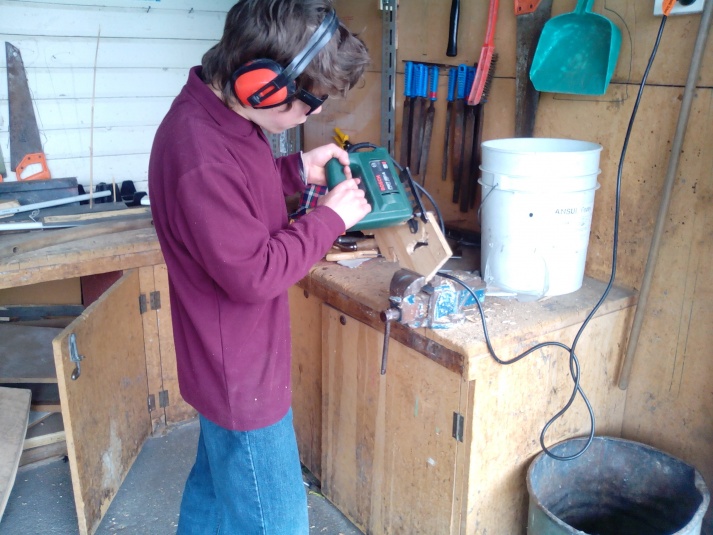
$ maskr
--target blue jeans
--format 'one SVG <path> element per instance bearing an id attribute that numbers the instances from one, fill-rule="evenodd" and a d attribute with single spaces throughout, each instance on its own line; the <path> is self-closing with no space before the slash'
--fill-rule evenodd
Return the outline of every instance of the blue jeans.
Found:
<path id="1" fill-rule="evenodd" d="M 200 416 L 200 432 L 195 463 L 186 482 L 180 510 L 178 535 L 273 535 L 303 535 L 309 533 L 306 491 L 303 482 L 292 418 L 291 408 L 282 420 L 265 428 L 244 432 L 225 429 Z"/>

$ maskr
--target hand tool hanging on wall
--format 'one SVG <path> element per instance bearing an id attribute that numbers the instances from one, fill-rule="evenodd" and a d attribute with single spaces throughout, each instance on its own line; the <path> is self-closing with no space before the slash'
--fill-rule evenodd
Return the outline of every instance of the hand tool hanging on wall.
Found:
<path id="1" fill-rule="evenodd" d="M 47 165 L 40 138 L 25 70 L 20 51 L 10 43 L 6 42 L 7 81 L 8 85 L 9 117 L 9 129 L 11 160 L 11 166 L 15 171 L 17 180 L 27 180 L 50 179 L 51 175 Z M 39 166 L 40 170 L 31 174 L 25 173 L 29 166 L 35 167 Z"/>
<path id="2" fill-rule="evenodd" d="M 476 107 L 468 102 L 466 97 L 464 132 L 464 143 L 463 158 L 461 170 L 459 204 L 461 212 L 468 212 L 470 201 L 469 193 L 472 187 L 470 183 L 474 178 L 471 174 L 471 170 L 475 137 L 475 132 L 477 124 Z M 471 87 L 476 74 L 476 67 L 467 67 L 466 74 L 466 88 Z"/>
<path id="3" fill-rule="evenodd" d="M 435 113 L 435 103 L 437 99 L 439 68 L 436 66 L 431 66 L 427 68 L 428 75 L 427 79 L 429 83 L 428 92 L 428 99 L 430 102 L 427 109 L 425 119 L 423 136 L 418 168 L 421 175 L 421 184 L 425 185 L 427 171 L 427 167 Z"/>
<path id="4" fill-rule="evenodd" d="M 412 88 L 413 66 L 412 62 L 408 61 L 405 63 L 404 86 L 404 101 L 401 131 L 400 160 L 402 167 L 410 166 L 410 161 L 413 123 L 414 109 Z"/>
<path id="5" fill-rule="evenodd" d="M 497 19 L 497 15 L 499 4 L 498 0 L 490 0 L 488 16 L 488 21 L 484 45 L 481 50 L 480 58 L 477 64 L 477 72 L 474 80 L 472 86 L 468 85 L 470 92 L 468 99 L 468 104 L 473 105 L 478 104 L 482 101 L 483 93 L 487 93 L 492 79 L 497 61 L 497 55 L 494 49 L 494 41 Z"/>
<path id="6" fill-rule="evenodd" d="M 424 124 L 427 105 L 428 79 L 428 66 L 416 63 L 414 67 L 413 86 L 412 84 L 414 99 L 414 112 L 413 133 L 411 149 L 411 168 L 414 174 L 419 174 L 420 155 L 422 148 L 422 144 L 424 129 Z"/>
<path id="7" fill-rule="evenodd" d="M 457 73 L 457 69 L 454 67 L 449 67 L 448 80 L 447 105 L 445 131 L 443 153 L 441 175 L 442 181 L 445 181 L 447 177 L 448 165 L 451 157 L 450 134 L 452 122 L 452 116 L 454 113 L 454 108 L 453 103 L 455 95 L 455 90 Z"/>
<path id="8" fill-rule="evenodd" d="M 536 48 L 545 23 L 550 18 L 552 5 L 552 0 L 514 0 L 517 29 L 516 34 L 516 93 L 515 116 L 515 137 L 532 137 L 534 130 L 536 111 L 539 99 L 539 93 L 530 80 L 529 74 Z"/>
<path id="9" fill-rule="evenodd" d="M 460 0 L 452 0 L 450 13 L 449 26 L 449 34 L 446 55 L 449 57 L 453 57 L 457 56 L 457 38 L 459 22 L 460 4 Z"/>
<path id="10" fill-rule="evenodd" d="M 474 123 L 473 142 L 467 186 L 467 207 L 465 201 L 461 199 L 461 211 L 466 211 L 475 207 L 478 203 L 478 195 L 479 191 L 478 186 L 477 179 L 479 175 L 479 170 L 481 162 L 481 151 L 482 133 L 484 121 L 484 102 L 472 107 L 475 116 Z"/>
<path id="11" fill-rule="evenodd" d="M 459 199 L 465 144 L 465 94 L 467 71 L 467 66 L 463 64 L 458 66 L 456 76 L 456 91 L 455 100 L 454 123 L 453 164 L 453 187 L 452 202 L 457 204 Z"/>
<path id="12" fill-rule="evenodd" d="M 621 44 L 621 30 L 605 16 L 590 12 L 595 0 L 578 0 L 575 11 L 554 17 L 545 23 L 533 59 L 530 75 L 531 80 L 536 89 L 543 91 L 583 95 L 604 95 L 606 91 L 617 64 Z"/>

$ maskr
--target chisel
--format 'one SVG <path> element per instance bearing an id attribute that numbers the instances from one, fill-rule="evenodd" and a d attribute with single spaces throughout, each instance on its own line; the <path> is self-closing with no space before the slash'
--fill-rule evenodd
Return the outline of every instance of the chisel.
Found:
<path id="1" fill-rule="evenodd" d="M 401 133 L 400 158 L 401 165 L 405 167 L 410 165 L 411 142 L 413 114 L 414 110 L 413 105 L 412 85 L 413 63 L 409 61 L 405 62 L 404 87 L 404 100 L 402 120 Z"/>
<path id="2" fill-rule="evenodd" d="M 435 113 L 435 103 L 437 99 L 439 68 L 436 66 L 431 66 L 428 70 L 429 75 L 427 79 L 429 83 L 429 88 L 427 96 L 430 102 L 426 113 L 419 165 L 418 167 L 421 175 L 421 184 L 425 185 L 427 171 L 427 167 Z"/>
<path id="3" fill-rule="evenodd" d="M 457 71 L 455 67 L 449 68 L 448 79 L 447 106 L 445 131 L 441 177 L 443 182 L 447 179 L 448 162 L 449 164 L 451 150 L 450 145 L 450 134 L 452 118 L 454 111 L 453 103 L 455 94 L 455 90 Z"/>

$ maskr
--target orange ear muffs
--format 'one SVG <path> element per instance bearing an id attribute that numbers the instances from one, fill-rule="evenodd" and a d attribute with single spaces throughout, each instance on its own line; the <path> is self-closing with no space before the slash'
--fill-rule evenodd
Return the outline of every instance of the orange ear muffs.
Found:
<path id="1" fill-rule="evenodd" d="M 283 69 L 277 62 L 267 59 L 260 59 L 249 62 L 232 74 L 233 88 L 236 96 L 243 106 L 257 108 L 267 108 L 279 106 L 292 98 L 296 90 L 296 84 L 292 81 L 283 86 Z"/>
<path id="2" fill-rule="evenodd" d="M 297 91 L 295 81 L 314 57 L 329 41 L 339 26 L 339 20 L 334 11 L 330 9 L 326 14 L 320 25 L 304 47 L 284 69 L 275 61 L 263 58 L 251 61 L 236 70 L 232 76 L 233 91 L 242 105 L 254 108 L 268 108 L 275 107 L 292 100 Z"/>

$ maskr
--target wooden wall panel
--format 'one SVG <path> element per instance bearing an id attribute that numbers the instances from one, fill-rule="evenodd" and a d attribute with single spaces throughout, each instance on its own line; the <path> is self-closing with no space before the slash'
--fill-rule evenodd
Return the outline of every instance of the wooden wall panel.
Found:
<path id="1" fill-rule="evenodd" d="M 709 327 L 713 321 L 709 295 L 713 284 L 710 243 L 713 202 L 710 188 L 713 175 L 713 39 L 708 38 L 687 134 L 685 138 L 663 241 L 627 397 L 623 435 L 665 449 L 696 465 L 713 488 L 713 460 L 709 455 L 713 431 L 711 408 L 713 376 L 713 352 Z M 606 95 L 596 97 L 543 93 L 534 130 L 537 137 L 559 137 L 592 141 L 602 144 L 600 187 L 596 194 L 586 273 L 603 281 L 609 278 L 612 251 L 616 176 L 625 134 L 638 89 L 662 19 L 653 15 L 652 2 L 595 1 L 594 11 L 611 19 L 623 32 L 620 59 Z M 617 283 L 626 287 L 640 288 L 679 114 L 683 91 L 701 15 L 669 17 L 632 132 L 623 171 Z M 396 103 L 398 148 L 403 100 L 403 60 L 452 64 L 477 62 L 485 31 L 487 2 L 462 4 L 458 57 L 446 58 L 445 47 L 450 2 L 446 0 L 416 0 L 399 4 Z M 512 137 L 514 130 L 515 19 L 511 3 L 500 2 L 495 44 L 499 59 L 486 109 L 483 140 Z M 447 221 L 477 230 L 475 210 L 462 215 L 450 201 L 451 178 L 440 182 L 445 105 L 443 97 L 446 85 L 442 76 L 436 108 L 434 131 L 426 186 L 436 198 Z M 378 139 L 379 95 L 371 92 L 373 119 L 365 119 L 363 91 L 359 103 L 359 123 L 369 123 L 369 140 Z M 554 0 L 553 15 L 574 10 L 576 0 Z M 709 519 L 703 530 L 713 534 L 713 525 Z M 359 130 L 347 132 L 357 139 L 363 138 Z"/>
<path id="2" fill-rule="evenodd" d="M 132 180 L 139 191 L 146 190 L 148 159 L 155 130 L 185 82 L 189 67 L 200 63 L 201 56 L 221 35 L 227 10 L 235 3 L 231 0 L 213 0 L 197 3 L 180 0 L 165 0 L 161 2 L 84 0 L 78 1 L 47 0 L 41 2 L 0 0 L 0 38 L 20 48 L 34 102 L 37 120 L 50 171 L 55 177 L 74 176 L 85 186 L 89 184 L 91 171 L 93 183 Z M 10 180 L 15 179 L 9 163 L 8 86 L 4 82 L 0 87 L 0 144 Z M 0 79 L 6 79 L 5 53 L 0 55 Z M 90 171 L 90 147 L 93 148 L 93 167 Z"/>

